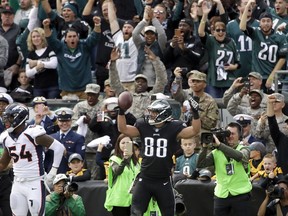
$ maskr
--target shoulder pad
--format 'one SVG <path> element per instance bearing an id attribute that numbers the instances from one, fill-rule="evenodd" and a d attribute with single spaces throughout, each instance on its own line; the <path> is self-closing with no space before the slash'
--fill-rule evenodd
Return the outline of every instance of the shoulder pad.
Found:
<path id="1" fill-rule="evenodd" d="M 46 132 L 44 128 L 42 126 L 38 125 L 29 125 L 25 131 L 25 133 L 29 134 L 32 138 L 35 138 L 42 135 L 46 134 Z"/>

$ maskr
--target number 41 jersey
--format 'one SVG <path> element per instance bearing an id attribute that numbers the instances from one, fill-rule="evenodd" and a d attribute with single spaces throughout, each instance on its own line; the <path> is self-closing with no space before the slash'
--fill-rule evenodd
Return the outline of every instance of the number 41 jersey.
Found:
<path id="1" fill-rule="evenodd" d="M 141 177 L 153 178 L 162 179 L 169 177 L 171 175 L 171 171 L 173 164 L 172 156 L 180 147 L 177 141 L 177 137 L 178 133 L 182 131 L 186 126 L 184 122 L 178 121 L 173 121 L 167 122 L 163 127 L 159 128 L 152 126 L 143 119 L 139 119 L 135 125 L 140 132 L 141 142 L 141 155 L 143 158 L 141 164 Z"/>
<path id="2" fill-rule="evenodd" d="M 43 164 L 44 158 L 44 150 L 43 146 L 36 144 L 35 138 L 42 135 L 47 133 L 43 127 L 36 125 L 37 126 L 31 125 L 26 128 L 19 136 L 18 138 L 14 137 L 6 131 L 2 133 L 1 137 L 4 145 L 7 149 L 10 155 L 13 160 L 13 167 L 14 175 L 21 178 L 29 178 L 38 177 L 44 175 L 44 168 Z"/>

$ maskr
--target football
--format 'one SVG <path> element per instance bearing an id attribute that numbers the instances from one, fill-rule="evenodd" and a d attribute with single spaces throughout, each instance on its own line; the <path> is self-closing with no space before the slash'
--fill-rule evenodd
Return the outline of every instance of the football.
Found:
<path id="1" fill-rule="evenodd" d="M 118 105 L 121 109 L 126 110 L 127 110 L 131 107 L 133 102 L 133 98 L 131 93 L 127 91 L 125 91 L 121 93 L 118 98 Z"/>

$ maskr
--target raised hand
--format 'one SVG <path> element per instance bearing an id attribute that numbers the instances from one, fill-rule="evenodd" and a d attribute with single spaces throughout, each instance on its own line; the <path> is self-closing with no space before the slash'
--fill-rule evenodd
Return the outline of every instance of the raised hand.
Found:
<path id="1" fill-rule="evenodd" d="M 114 47 L 111 52 L 110 59 L 111 61 L 115 61 L 120 58 L 120 51 L 118 47 Z"/>

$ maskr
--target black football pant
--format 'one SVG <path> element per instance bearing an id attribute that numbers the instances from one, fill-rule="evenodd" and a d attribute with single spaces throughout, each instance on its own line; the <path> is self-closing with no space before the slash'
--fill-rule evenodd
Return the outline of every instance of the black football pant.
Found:
<path id="1" fill-rule="evenodd" d="M 160 209 L 162 216 L 174 216 L 175 206 L 175 201 L 174 194 L 172 186 L 171 178 L 169 178 L 162 180 L 153 179 L 153 180 L 144 179 L 140 177 L 138 181 L 133 189 L 132 203 L 131 210 L 131 216 L 142 216 L 146 211 L 151 198 L 154 197 Z"/>
<path id="2" fill-rule="evenodd" d="M 227 216 L 232 214 L 230 214 L 231 210 L 233 212 L 232 216 L 250 216 L 251 202 L 250 196 L 251 197 L 250 193 L 245 193 L 247 194 L 242 194 L 237 196 L 233 196 L 225 198 L 222 198 L 214 197 L 214 216 Z"/>

